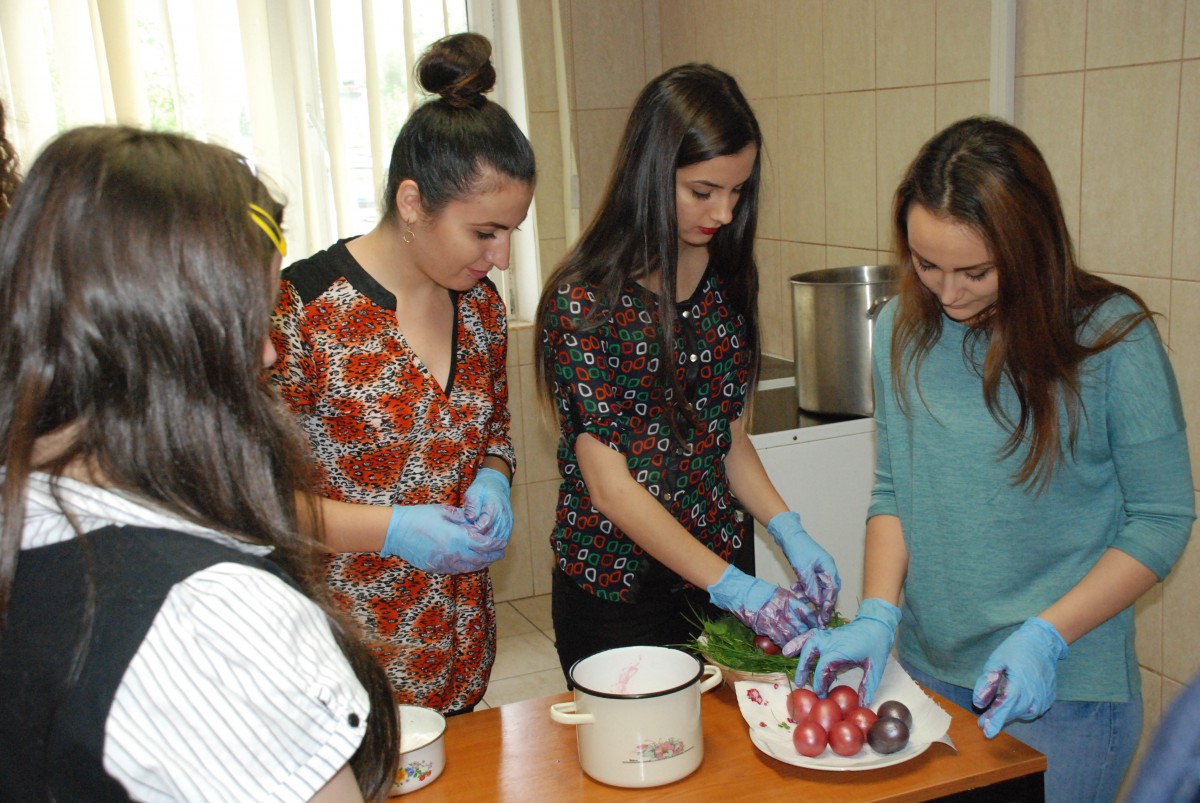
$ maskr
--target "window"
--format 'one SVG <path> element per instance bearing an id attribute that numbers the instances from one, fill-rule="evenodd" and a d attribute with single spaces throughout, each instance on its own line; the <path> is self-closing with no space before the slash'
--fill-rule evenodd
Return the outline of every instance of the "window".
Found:
<path id="1" fill-rule="evenodd" d="M 311 254 L 341 237 L 363 233 L 376 224 L 392 141 L 411 108 L 423 100 L 412 76 L 415 61 L 428 44 L 452 31 L 476 30 L 491 38 L 500 81 L 510 82 L 493 94 L 525 128 L 519 38 L 504 33 L 515 28 L 515 0 L 25 0 L 0 4 L 0 92 L 10 116 L 10 137 L 28 165 L 47 140 L 62 130 L 84 124 L 119 123 L 180 132 L 245 153 L 288 203 L 286 223 L 290 260 Z M 530 263 L 526 273 L 537 282 L 536 251 L 531 242 L 514 244 L 514 264 Z M 514 310 L 514 293 L 497 276 Z"/>

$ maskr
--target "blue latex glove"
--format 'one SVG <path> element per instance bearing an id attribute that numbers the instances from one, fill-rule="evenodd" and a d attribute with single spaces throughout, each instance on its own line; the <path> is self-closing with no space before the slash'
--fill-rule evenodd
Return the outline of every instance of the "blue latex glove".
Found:
<path id="1" fill-rule="evenodd" d="M 779 645 L 786 644 L 811 627 L 816 613 L 812 603 L 797 593 L 749 575 L 731 565 L 726 568 L 719 580 L 707 588 L 713 604 L 731 613 L 756 633 L 767 637 Z"/>
<path id="2" fill-rule="evenodd" d="M 510 483 L 502 472 L 485 467 L 480 469 L 476 477 L 466 491 L 464 499 L 464 512 L 468 521 L 484 536 L 500 539 L 507 543 L 511 535 L 513 520 L 513 515 L 510 498 Z"/>
<path id="3" fill-rule="evenodd" d="M 795 677 L 796 686 L 805 686 L 810 672 L 814 672 L 813 689 L 819 696 L 825 696 L 838 674 L 853 667 L 861 667 L 864 674 L 857 690 L 864 706 L 869 705 L 881 680 L 893 643 L 896 629 L 902 616 L 901 609 L 881 599 L 871 598 L 863 601 L 854 619 L 840 628 L 815 631 L 808 637 L 784 646 L 784 655 L 795 655 L 799 650 L 799 661 Z"/>
<path id="4" fill-rule="evenodd" d="M 1067 656 L 1069 646 L 1053 626 L 1041 618 L 1033 617 L 1026 621 L 993 651 L 984 666 L 984 670 L 974 686 L 973 703 L 976 708 L 985 709 L 978 721 L 987 738 L 994 738 L 1007 723 L 1016 720 L 1030 721 L 1040 716 L 1054 703 L 1056 693 L 1056 663 Z"/>
<path id="5" fill-rule="evenodd" d="M 807 595 L 817 606 L 819 626 L 824 628 L 831 618 L 841 586 L 841 581 L 833 557 L 812 539 L 803 526 L 799 514 L 792 512 L 783 512 L 772 518 L 767 528 L 776 543 L 782 550 Z"/>
<path id="6" fill-rule="evenodd" d="M 459 574 L 479 571 L 503 556 L 508 541 L 483 536 L 473 529 L 461 509 L 450 505 L 427 504 L 423 505 L 394 505 L 381 555 L 386 556 L 398 556 L 427 573 Z"/>

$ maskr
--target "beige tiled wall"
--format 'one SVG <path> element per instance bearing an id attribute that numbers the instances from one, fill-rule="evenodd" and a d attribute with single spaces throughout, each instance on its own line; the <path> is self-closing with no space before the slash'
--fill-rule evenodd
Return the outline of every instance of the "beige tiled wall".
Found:
<path id="1" fill-rule="evenodd" d="M 758 245 L 766 351 L 791 358 L 789 275 L 809 269 L 888 260 L 888 209 L 895 184 L 922 141 L 961 116 L 988 112 L 990 3 L 978 0 L 741 0 L 733 14 L 729 0 L 561 0 L 584 222 L 597 203 L 630 102 L 644 83 L 662 68 L 689 60 L 709 61 L 735 75 L 757 111 L 766 136 L 767 174 Z M 1018 0 L 1016 120 L 1039 143 L 1053 169 L 1082 264 L 1136 289 L 1163 316 L 1159 325 L 1169 345 L 1189 420 L 1193 465 L 1200 466 L 1200 177 L 1200 0 Z M 1193 543 L 1170 578 L 1138 603 L 1137 614 L 1148 726 L 1200 667 L 1200 630 L 1193 626 L 1200 603 L 1200 545 Z M 535 421 L 532 381 L 533 335 L 515 331 L 514 400 L 521 408 L 521 513 L 534 533 L 519 574 L 524 589 L 540 589 L 549 581 L 547 541 L 554 500 L 553 432 Z M 522 24 L 527 44 L 535 30 L 540 44 L 530 50 L 535 147 L 543 160 L 538 202 L 544 261 L 550 265 L 565 249 L 559 186 L 550 189 L 545 155 L 558 152 L 555 96 L 543 83 L 554 78 L 549 34 L 550 0 L 521 0 Z"/>

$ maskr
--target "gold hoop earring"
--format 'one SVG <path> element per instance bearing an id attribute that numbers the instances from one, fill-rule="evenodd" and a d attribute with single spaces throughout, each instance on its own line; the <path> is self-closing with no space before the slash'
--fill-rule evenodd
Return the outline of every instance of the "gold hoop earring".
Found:
<path id="1" fill-rule="evenodd" d="M 411 228 L 407 228 L 402 235 L 402 241 L 407 244 L 412 244 L 415 240 L 415 232 Z"/>

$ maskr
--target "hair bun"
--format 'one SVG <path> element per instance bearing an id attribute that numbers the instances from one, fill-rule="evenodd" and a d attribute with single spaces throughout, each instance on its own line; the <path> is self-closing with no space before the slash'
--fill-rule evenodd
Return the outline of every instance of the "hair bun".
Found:
<path id="1" fill-rule="evenodd" d="M 432 44 L 421 57 L 416 69 L 418 79 L 422 87 L 429 93 L 440 95 L 442 100 L 454 108 L 482 107 L 487 101 L 483 94 L 494 88 L 496 72 L 490 60 L 492 49 L 490 41 L 484 36 L 473 33 L 460 33 L 445 37 Z"/>

